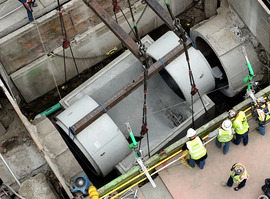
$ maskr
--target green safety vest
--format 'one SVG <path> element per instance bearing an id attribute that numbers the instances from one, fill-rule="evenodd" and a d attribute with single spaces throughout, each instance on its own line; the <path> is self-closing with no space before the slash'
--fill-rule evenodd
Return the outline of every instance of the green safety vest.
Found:
<path id="1" fill-rule="evenodd" d="M 191 140 L 186 143 L 190 155 L 193 160 L 197 160 L 204 156 L 205 154 L 206 156 L 206 149 L 203 144 L 199 137 L 194 138 L 196 139 Z"/>
<path id="2" fill-rule="evenodd" d="M 241 135 L 242 134 L 243 134 L 248 131 L 249 127 L 247 120 L 247 119 L 244 112 L 242 111 L 241 110 L 238 114 L 238 115 L 234 121 L 233 121 L 232 125 L 236 133 Z"/>
<path id="3" fill-rule="evenodd" d="M 247 172 L 245 166 L 240 163 L 239 163 L 234 167 L 241 166 L 244 168 L 244 172 L 240 175 L 236 175 L 235 177 L 235 173 L 234 170 L 232 171 L 231 176 L 233 178 L 233 182 L 239 184 L 245 179 L 248 179 L 249 178 L 249 174 Z"/>
<path id="4" fill-rule="evenodd" d="M 264 109 L 266 108 L 264 104 L 263 106 L 260 107 L 262 108 L 257 108 L 258 118 L 258 120 L 262 122 L 266 121 L 270 119 L 270 114 L 266 115 L 265 114 Z M 270 113 L 270 104 L 269 105 L 268 103 L 267 108 Z"/>
<path id="5" fill-rule="evenodd" d="M 218 132 L 217 138 L 219 142 L 230 142 L 228 141 L 232 140 L 233 136 L 232 129 L 226 130 L 224 130 L 220 128 Z"/>

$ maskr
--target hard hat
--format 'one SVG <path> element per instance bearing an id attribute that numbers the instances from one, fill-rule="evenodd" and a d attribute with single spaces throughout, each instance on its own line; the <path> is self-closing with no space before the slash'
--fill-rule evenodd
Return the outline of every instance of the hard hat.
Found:
<path id="1" fill-rule="evenodd" d="M 241 175 L 244 171 L 245 170 L 243 166 L 239 165 L 237 165 L 234 169 L 235 174 L 237 175 Z"/>
<path id="2" fill-rule="evenodd" d="M 194 136 L 195 134 L 196 136 L 196 131 L 194 129 L 190 128 L 189 128 L 187 132 L 187 133 L 186 137 L 190 137 L 189 138 Z"/>
<path id="3" fill-rule="evenodd" d="M 238 113 L 234 110 L 229 110 L 228 115 L 229 113 L 229 118 L 232 118 L 236 116 L 237 114 Z"/>
<path id="4" fill-rule="evenodd" d="M 222 128 L 225 130 L 227 130 L 231 129 L 232 125 L 232 124 L 231 120 L 227 119 L 225 120 L 224 120 L 222 124 Z"/>
<path id="5" fill-rule="evenodd" d="M 264 98 L 265 97 L 261 97 L 257 98 L 256 102 L 257 100 L 257 103 L 265 103 L 266 102 Z"/>

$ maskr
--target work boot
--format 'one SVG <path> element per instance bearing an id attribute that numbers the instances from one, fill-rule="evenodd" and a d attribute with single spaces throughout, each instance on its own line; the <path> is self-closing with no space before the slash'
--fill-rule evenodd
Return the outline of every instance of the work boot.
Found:
<path id="1" fill-rule="evenodd" d="M 36 7 L 39 5 L 36 3 L 37 2 L 33 3 L 33 5 L 31 6 Z"/>

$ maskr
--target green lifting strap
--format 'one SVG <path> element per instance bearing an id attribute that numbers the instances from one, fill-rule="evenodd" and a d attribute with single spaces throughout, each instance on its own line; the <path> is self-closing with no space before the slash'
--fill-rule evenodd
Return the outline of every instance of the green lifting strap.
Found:
<path id="1" fill-rule="evenodd" d="M 248 68 L 249 72 L 249 75 L 246 76 L 243 81 L 244 84 L 248 83 L 247 91 L 250 91 L 251 89 L 251 85 L 252 79 L 254 75 L 254 72 L 250 62 L 249 61 L 246 51 L 245 47 L 243 46 L 242 45 L 242 49 L 244 56 L 246 60 L 246 64 Z"/>

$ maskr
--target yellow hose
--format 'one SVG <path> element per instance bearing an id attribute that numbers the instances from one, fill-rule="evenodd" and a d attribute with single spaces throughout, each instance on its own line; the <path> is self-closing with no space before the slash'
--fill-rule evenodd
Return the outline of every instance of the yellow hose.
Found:
<path id="1" fill-rule="evenodd" d="M 88 192 L 90 199 L 99 199 L 99 194 L 96 188 L 97 187 L 91 186 L 90 186 L 88 190 Z"/>

